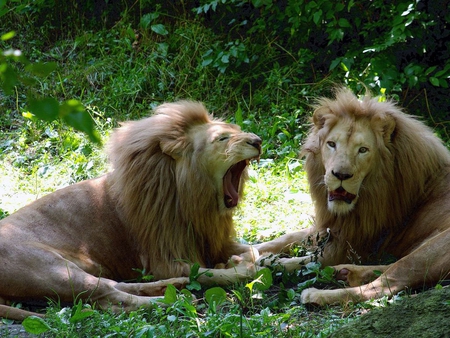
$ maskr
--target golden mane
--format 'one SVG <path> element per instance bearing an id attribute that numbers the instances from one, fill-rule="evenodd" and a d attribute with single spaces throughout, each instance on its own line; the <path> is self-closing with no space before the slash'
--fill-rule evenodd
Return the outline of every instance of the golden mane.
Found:
<path id="1" fill-rule="evenodd" d="M 190 129 L 195 126 L 208 124 L 214 121 L 201 103 L 183 101 L 171 104 L 164 104 L 158 107 L 151 118 L 125 123 L 113 133 L 109 143 L 109 154 L 113 169 L 111 173 L 111 189 L 119 204 L 132 237 L 136 239 L 144 268 L 158 279 L 168 276 L 188 275 L 187 264 L 173 264 L 174 261 L 195 262 L 211 267 L 218 263 L 226 262 L 231 254 L 234 233 L 232 213 L 229 209 L 221 210 L 217 201 L 217 189 L 212 179 L 206 174 L 204 164 L 198 154 L 203 150 L 201 144 L 194 144 Z M 241 177 L 246 178 L 246 169 Z M 239 193 L 242 195 L 242 184 Z"/>
<path id="2" fill-rule="evenodd" d="M 403 113 L 392 101 L 384 102 L 367 95 L 360 101 L 349 89 L 338 88 L 335 99 L 321 98 L 315 107 L 314 125 L 303 146 L 301 154 L 306 156 L 305 168 L 308 176 L 312 198 L 315 204 L 315 226 L 318 231 L 325 232 L 328 228 L 340 243 L 347 243 L 363 260 L 367 260 L 370 253 L 374 251 L 380 252 L 390 244 L 394 231 L 399 232 L 405 226 L 414 210 L 420 206 L 421 201 L 426 200 L 427 189 L 443 175 L 444 168 L 450 166 L 450 157 L 447 149 L 431 130 L 412 116 Z M 378 147 L 376 159 L 369 174 L 363 181 L 359 199 L 352 211 L 344 215 L 336 215 L 327 209 L 327 189 L 323 181 L 325 172 L 324 164 L 322 162 L 320 145 L 323 138 L 338 121 L 338 119 L 353 119 L 357 121 L 368 121 L 375 134 Z M 331 245 L 329 255 L 338 257 L 336 261 L 346 261 L 347 252 L 342 252 L 340 247 Z"/>

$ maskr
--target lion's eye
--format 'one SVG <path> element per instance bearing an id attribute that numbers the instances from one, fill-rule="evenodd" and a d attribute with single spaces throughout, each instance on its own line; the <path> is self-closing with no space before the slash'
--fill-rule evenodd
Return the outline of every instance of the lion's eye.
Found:
<path id="1" fill-rule="evenodd" d="M 359 148 L 359 153 L 367 153 L 369 149 L 366 147 L 363 147 Z"/>
<path id="2" fill-rule="evenodd" d="M 330 148 L 335 148 L 336 147 L 336 143 L 332 141 L 328 141 L 327 144 Z"/>
<path id="3" fill-rule="evenodd" d="M 224 135 L 220 137 L 217 139 L 220 141 L 225 141 L 229 139 L 231 137 L 228 135 Z"/>

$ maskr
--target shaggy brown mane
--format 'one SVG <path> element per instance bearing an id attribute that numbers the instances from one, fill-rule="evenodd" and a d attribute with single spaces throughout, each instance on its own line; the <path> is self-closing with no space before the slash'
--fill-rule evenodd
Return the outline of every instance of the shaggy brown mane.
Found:
<path id="1" fill-rule="evenodd" d="M 202 104 L 190 102 L 179 102 L 176 106 L 172 103 L 169 108 L 165 105 L 158 106 L 152 118 L 133 122 L 127 122 L 112 135 L 109 145 L 109 154 L 114 171 L 111 173 L 112 191 L 117 198 L 127 220 L 132 237 L 138 240 L 137 245 L 140 252 L 146 255 L 141 257 L 144 268 L 158 279 L 170 276 L 187 275 L 186 264 L 172 264 L 177 260 L 203 263 L 208 266 L 227 261 L 229 257 L 234 230 L 232 222 L 232 212 L 228 210 L 220 211 L 217 201 L 217 190 L 209 175 L 203 174 L 205 170 L 199 156 L 191 156 L 203 149 L 196 149 L 189 135 L 189 129 L 196 125 L 209 124 L 212 120 Z M 174 158 L 182 158 L 178 165 Z"/>
<path id="2" fill-rule="evenodd" d="M 305 167 L 309 178 L 311 193 L 316 209 L 316 229 L 324 233 L 329 228 L 334 236 L 338 237 L 342 243 L 348 242 L 352 250 L 362 257 L 363 261 L 368 259 L 368 255 L 376 249 L 381 252 L 389 243 L 390 237 L 394 232 L 398 233 L 421 202 L 427 198 L 426 194 L 429 187 L 443 175 L 443 170 L 450 165 L 449 152 L 438 138 L 434 136 L 432 131 L 414 117 L 403 113 L 393 102 L 381 102 L 367 94 L 360 102 L 348 89 L 337 89 L 336 99 L 321 98 L 315 107 L 317 116 L 321 117 L 326 124 L 313 127 L 302 149 L 302 154 L 306 155 Z M 365 179 L 362 185 L 358 202 L 352 211 L 344 215 L 336 215 L 327 209 L 327 189 L 323 181 L 325 170 L 321 158 L 320 141 L 340 118 L 370 123 L 375 132 L 379 151 L 372 171 Z M 343 252 L 330 252 L 329 255 L 339 255 L 339 261 L 346 261 Z"/>

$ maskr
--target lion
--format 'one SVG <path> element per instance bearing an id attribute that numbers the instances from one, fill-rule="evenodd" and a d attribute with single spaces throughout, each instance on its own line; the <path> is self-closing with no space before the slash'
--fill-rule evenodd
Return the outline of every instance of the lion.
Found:
<path id="1" fill-rule="evenodd" d="M 254 246 L 261 252 L 287 252 L 291 244 L 304 242 L 308 238 L 315 239 L 317 234 L 328 241 L 318 259 L 322 266 L 334 266 L 337 279 L 347 282 L 348 287 L 334 290 L 319 290 L 312 288 L 304 290 L 301 297 L 303 302 L 318 305 L 364 301 L 393 295 L 405 289 L 413 289 L 436 284 L 450 275 L 450 152 L 427 126 L 414 117 L 406 114 L 392 101 L 381 102 L 367 94 L 361 101 L 347 88 L 338 88 L 334 99 L 324 98 L 318 100 L 312 119 L 312 126 L 300 153 L 306 157 L 305 168 L 315 209 L 315 221 L 312 227 L 284 235 L 272 241 Z M 310 261 L 312 257 L 280 258 L 280 262 L 289 270 L 295 270 L 302 264 Z"/>
<path id="2" fill-rule="evenodd" d="M 77 297 L 93 303 L 103 309 L 133 311 L 143 306 L 150 307 L 170 283 L 180 288 L 188 283 L 191 265 L 197 262 L 200 266 L 198 282 L 206 284 L 226 284 L 242 280 L 254 274 L 253 255 L 257 253 L 250 246 L 234 242 L 233 212 L 242 197 L 249 161 L 260 158 L 262 140 L 254 134 L 241 131 L 239 127 L 213 118 L 200 102 L 180 101 L 159 105 L 152 116 L 138 121 L 127 122 L 113 132 L 107 147 L 112 170 L 101 177 L 80 182 L 45 196 L 0 221 L 0 305 L 0 316 L 21 320 L 32 313 L 4 305 L 14 301 L 56 299 L 62 302 L 71 302 Z M 143 273 L 154 277 L 154 282 L 143 283 L 137 282 Z M 226 268 L 231 256 L 235 256 L 236 267 Z"/>

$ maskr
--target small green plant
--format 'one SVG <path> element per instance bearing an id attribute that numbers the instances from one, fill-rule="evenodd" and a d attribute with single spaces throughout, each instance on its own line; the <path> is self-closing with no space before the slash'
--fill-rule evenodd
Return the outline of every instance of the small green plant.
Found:
<path id="1" fill-rule="evenodd" d="M 22 324 L 27 332 L 33 334 L 40 334 L 48 332 L 51 333 L 51 332 L 56 333 L 58 328 L 52 326 L 44 319 L 40 317 L 34 316 L 30 316 L 25 319 Z M 86 318 L 90 317 L 94 314 L 94 310 L 92 310 L 90 306 L 83 304 L 80 299 L 77 304 L 72 307 L 70 316 L 69 317 L 69 324 L 75 324 L 82 321 Z"/>

